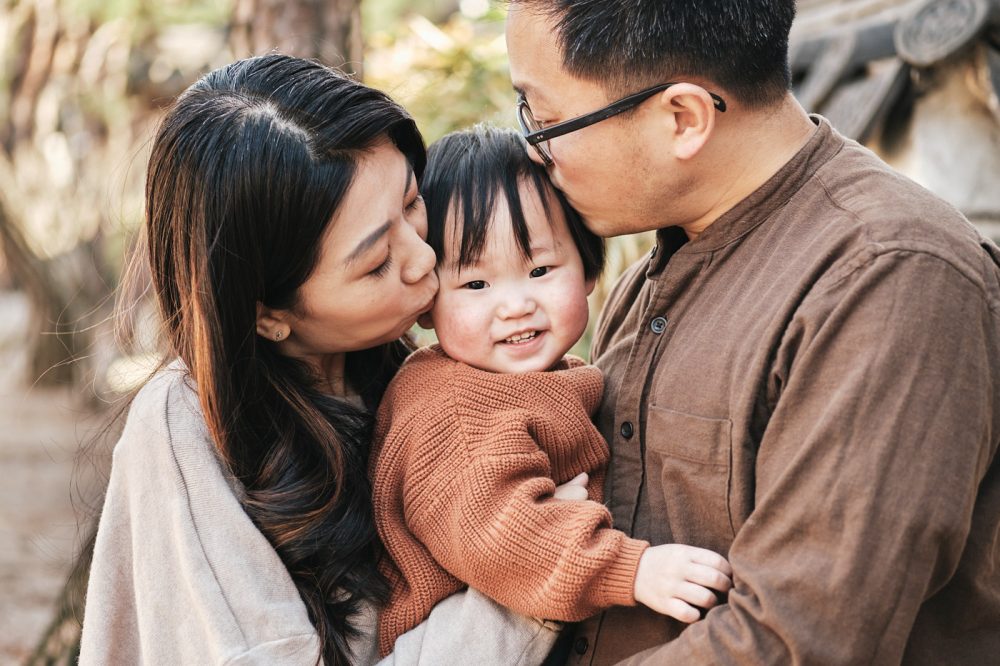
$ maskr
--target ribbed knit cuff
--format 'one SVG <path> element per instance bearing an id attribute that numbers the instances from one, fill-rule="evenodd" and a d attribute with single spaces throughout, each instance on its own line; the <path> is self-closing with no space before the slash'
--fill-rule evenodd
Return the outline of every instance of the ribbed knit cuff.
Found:
<path id="1" fill-rule="evenodd" d="M 605 607 L 614 605 L 621 606 L 635 606 L 634 589 L 639 561 L 643 553 L 650 546 L 648 542 L 625 537 L 622 541 L 619 554 L 616 560 L 604 571 L 604 575 L 600 582 L 600 596 L 599 605 Z"/>

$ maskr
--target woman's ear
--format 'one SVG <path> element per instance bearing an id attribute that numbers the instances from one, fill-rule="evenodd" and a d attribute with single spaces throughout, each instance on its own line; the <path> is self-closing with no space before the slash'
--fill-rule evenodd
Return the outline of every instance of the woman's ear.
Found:
<path id="1" fill-rule="evenodd" d="M 677 159 L 687 160 L 696 156 L 705 145 L 714 130 L 717 114 L 714 100 L 706 89 L 691 83 L 677 83 L 664 90 L 657 99 L 665 120 L 672 145 L 672 153 Z"/>
<path id="2" fill-rule="evenodd" d="M 268 340 L 279 342 L 289 337 L 290 332 L 290 327 L 286 321 L 286 311 L 269 308 L 258 301 L 256 304 L 256 331 L 258 335 Z"/>

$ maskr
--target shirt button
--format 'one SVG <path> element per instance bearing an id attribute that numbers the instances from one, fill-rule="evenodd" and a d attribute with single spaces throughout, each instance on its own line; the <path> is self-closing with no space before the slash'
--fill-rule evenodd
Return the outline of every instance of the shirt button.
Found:
<path id="1" fill-rule="evenodd" d="M 651 320 L 650 324 L 650 328 L 654 334 L 658 335 L 663 333 L 667 326 L 667 322 L 666 318 L 662 316 L 658 316 Z"/>
<path id="2" fill-rule="evenodd" d="M 621 424 L 620 431 L 621 436 L 626 440 L 631 439 L 634 433 L 634 429 L 631 422 L 626 421 Z"/>
<path id="3" fill-rule="evenodd" d="M 589 647 L 589 640 L 585 637 L 579 637 L 575 642 L 573 648 L 578 655 L 582 655 L 586 653 Z"/>

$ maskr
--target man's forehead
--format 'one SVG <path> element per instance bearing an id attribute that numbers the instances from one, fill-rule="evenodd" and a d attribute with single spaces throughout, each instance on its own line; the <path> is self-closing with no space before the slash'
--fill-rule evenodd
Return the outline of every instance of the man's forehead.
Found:
<path id="1" fill-rule="evenodd" d="M 555 33 L 555 27 L 550 17 L 522 8 L 517 4 L 512 4 L 508 13 L 506 36 L 511 75 L 514 89 L 532 99 L 540 98 L 543 94 L 541 83 L 547 74 L 554 73 L 561 69 L 562 59 Z"/>

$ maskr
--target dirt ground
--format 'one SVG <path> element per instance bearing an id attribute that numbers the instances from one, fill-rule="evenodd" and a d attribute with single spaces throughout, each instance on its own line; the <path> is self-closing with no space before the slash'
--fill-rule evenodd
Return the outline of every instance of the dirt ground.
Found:
<path id="1" fill-rule="evenodd" d="M 30 652 L 52 617 L 55 600 L 61 588 L 78 541 L 78 522 L 71 499 L 74 479 L 88 476 L 83 469 L 79 477 L 73 476 L 78 445 L 94 422 L 78 397 L 69 391 L 31 388 L 22 380 L 24 364 L 21 350 L 26 320 L 25 305 L 19 297 L 0 291 L 0 469 L 2 473 L 0 485 L 0 664 L 21 663 Z"/>

